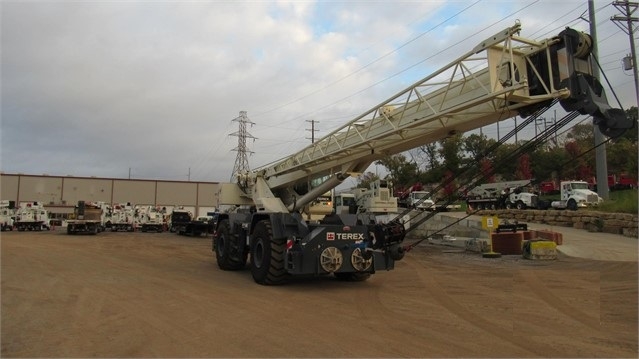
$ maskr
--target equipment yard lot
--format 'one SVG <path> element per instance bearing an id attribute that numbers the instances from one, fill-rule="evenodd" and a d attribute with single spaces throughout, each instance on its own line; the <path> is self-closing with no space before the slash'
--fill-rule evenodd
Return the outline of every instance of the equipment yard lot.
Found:
<path id="1" fill-rule="evenodd" d="M 603 262 L 560 256 L 556 262 L 526 261 L 515 255 L 487 260 L 476 254 L 454 252 L 445 247 L 418 246 L 397 263 L 394 271 L 378 272 L 365 282 L 342 282 L 329 278 L 297 280 L 282 286 L 261 286 L 254 282 L 249 271 L 229 272 L 218 270 L 208 237 L 183 237 L 170 233 L 108 233 L 69 236 L 61 230 L 46 232 L 3 232 L 1 239 L 2 298 L 1 357 L 637 357 L 638 268 L 636 262 Z"/>

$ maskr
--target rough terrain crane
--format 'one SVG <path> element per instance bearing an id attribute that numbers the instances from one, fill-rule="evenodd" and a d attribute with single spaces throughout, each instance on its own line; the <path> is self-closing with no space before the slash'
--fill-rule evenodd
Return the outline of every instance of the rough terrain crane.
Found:
<path id="1" fill-rule="evenodd" d="M 237 183 L 222 184 L 217 199 L 220 205 L 235 205 L 234 210 L 220 215 L 212 245 L 219 267 L 223 270 L 240 270 L 246 267 L 249 256 L 252 276 L 257 283 L 267 285 L 283 283 L 288 277 L 333 275 L 341 279 L 357 281 L 364 280 L 377 271 L 394 269 L 394 262 L 403 258 L 405 227 L 398 219 L 380 225 L 364 215 L 332 215 L 317 223 L 308 223 L 301 217 L 300 209 L 350 176 L 363 173 L 375 160 L 516 116 L 526 117 L 535 112 L 548 108 L 558 100 L 566 111 L 592 115 L 595 123 L 609 138 L 618 136 L 633 125 L 622 110 L 609 107 L 602 85 L 592 74 L 590 35 L 567 28 L 557 36 L 541 41 L 536 41 L 519 37 L 521 24 L 517 23 L 480 43 L 470 51 L 436 72 L 395 95 L 300 151 L 272 164 L 243 173 L 233 173 Z"/>

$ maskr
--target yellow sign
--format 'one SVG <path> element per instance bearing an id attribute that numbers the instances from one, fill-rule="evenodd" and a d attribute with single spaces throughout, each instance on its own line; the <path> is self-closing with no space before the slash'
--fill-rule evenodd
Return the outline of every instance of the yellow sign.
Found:
<path id="1" fill-rule="evenodd" d="M 490 231 L 491 230 L 498 227 L 499 223 L 499 221 L 498 217 L 494 216 L 490 217 L 484 216 L 482 218 L 482 228 Z"/>

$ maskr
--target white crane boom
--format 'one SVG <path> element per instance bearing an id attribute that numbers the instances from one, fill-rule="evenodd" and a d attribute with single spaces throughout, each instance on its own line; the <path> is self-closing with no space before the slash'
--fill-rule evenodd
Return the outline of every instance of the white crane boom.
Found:
<path id="1" fill-rule="evenodd" d="M 348 175 L 361 173 L 376 160 L 451 136 L 494 123 L 518 115 L 526 115 L 558 98 L 567 110 L 592 114 L 600 128 L 608 130 L 609 123 L 621 124 L 628 128 L 623 111 L 610 108 L 599 83 L 592 75 L 592 65 L 590 61 L 591 38 L 586 34 L 567 29 L 557 36 L 541 41 L 530 40 L 518 36 L 522 26 L 518 23 L 485 40 L 470 51 L 431 75 L 417 82 L 300 151 L 274 163 L 256 169 L 249 173 L 235 173 L 242 191 L 232 190 L 242 195 L 232 197 L 228 204 L 245 204 L 253 201 L 258 211 L 273 212 L 296 211 L 322 193 L 335 187 Z M 310 184 L 330 177 L 318 187 Z"/>

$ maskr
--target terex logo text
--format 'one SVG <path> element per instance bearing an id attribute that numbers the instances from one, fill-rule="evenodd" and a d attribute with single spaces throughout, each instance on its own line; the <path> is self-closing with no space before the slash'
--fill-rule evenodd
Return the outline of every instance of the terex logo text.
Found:
<path id="1" fill-rule="evenodd" d="M 364 239 L 364 234 L 362 233 L 343 233 L 327 232 L 327 234 L 326 239 L 331 241 L 336 239 L 339 240 L 346 240 L 363 241 Z"/>

